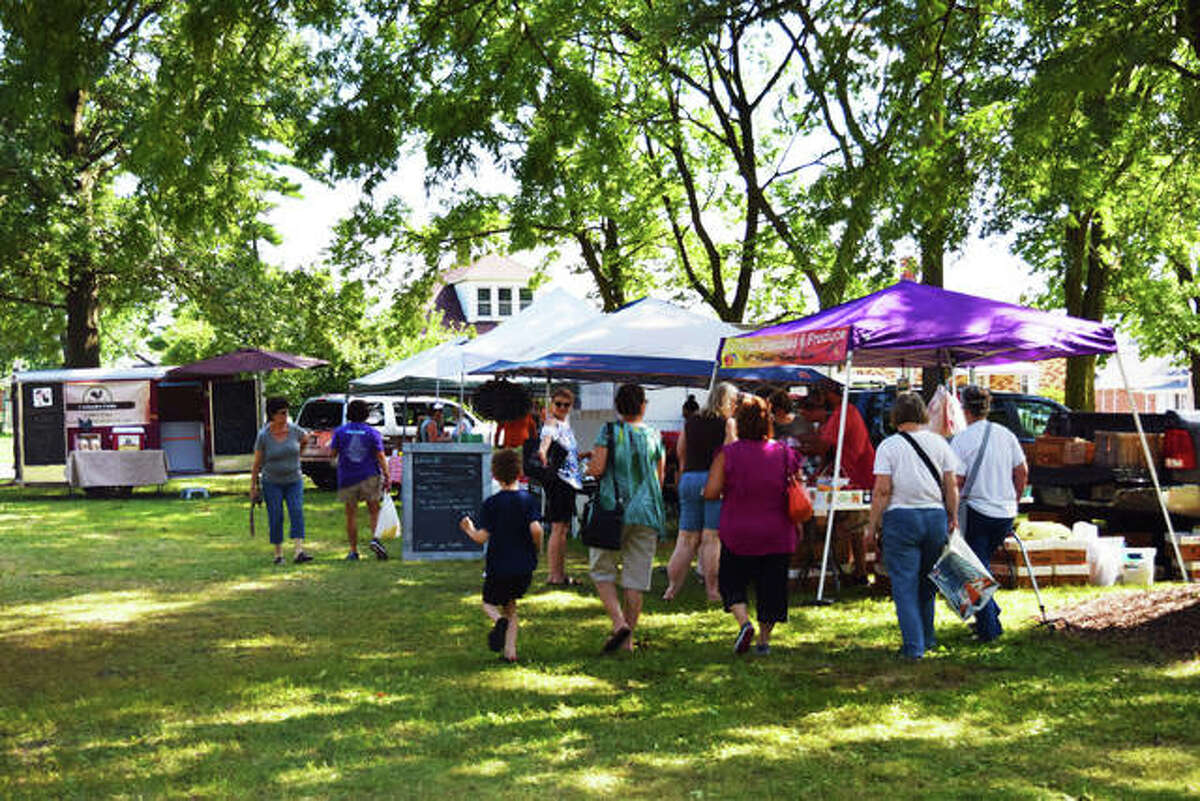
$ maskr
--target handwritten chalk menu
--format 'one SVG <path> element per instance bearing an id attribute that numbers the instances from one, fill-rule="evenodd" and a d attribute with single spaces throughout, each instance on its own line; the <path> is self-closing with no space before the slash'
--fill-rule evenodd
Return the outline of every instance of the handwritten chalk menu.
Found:
<path id="1" fill-rule="evenodd" d="M 405 447 L 402 489 L 403 511 L 403 555 L 405 559 L 478 559 L 483 553 L 483 547 L 470 540 L 459 528 L 459 522 L 465 513 L 477 521 L 482 501 L 490 492 L 491 482 L 490 465 L 491 447 L 485 444 L 473 443 L 410 443 Z"/>

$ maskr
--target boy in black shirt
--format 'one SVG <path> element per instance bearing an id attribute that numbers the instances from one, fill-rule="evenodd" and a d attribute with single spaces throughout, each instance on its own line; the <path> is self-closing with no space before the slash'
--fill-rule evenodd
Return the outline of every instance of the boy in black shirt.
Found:
<path id="1" fill-rule="evenodd" d="M 488 636 L 489 649 L 502 652 L 501 660 L 517 662 L 516 646 L 518 623 L 515 603 L 529 588 L 543 537 L 539 504 L 533 495 L 518 488 L 517 483 L 521 473 L 521 454 L 513 448 L 494 452 L 491 462 L 492 475 L 501 485 L 501 490 L 483 502 L 478 529 L 468 515 L 461 518 L 460 527 L 474 542 L 487 544 L 482 608 L 494 625 Z"/>

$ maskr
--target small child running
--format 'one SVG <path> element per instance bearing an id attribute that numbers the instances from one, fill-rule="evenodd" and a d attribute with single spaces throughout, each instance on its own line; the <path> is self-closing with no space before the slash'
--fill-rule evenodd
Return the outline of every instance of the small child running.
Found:
<path id="1" fill-rule="evenodd" d="M 543 538 L 540 509 L 536 498 L 528 492 L 518 489 L 517 482 L 521 474 L 521 452 L 513 448 L 495 451 L 491 460 L 492 475 L 501 484 L 501 490 L 484 501 L 481 510 L 479 527 L 466 515 L 460 520 L 460 527 L 475 543 L 488 543 L 485 564 L 485 578 L 482 593 L 482 609 L 495 624 L 487 637 L 490 650 L 502 652 L 501 659 L 511 663 L 517 661 L 516 645 L 518 624 L 516 601 L 523 596 L 530 586 Z"/>

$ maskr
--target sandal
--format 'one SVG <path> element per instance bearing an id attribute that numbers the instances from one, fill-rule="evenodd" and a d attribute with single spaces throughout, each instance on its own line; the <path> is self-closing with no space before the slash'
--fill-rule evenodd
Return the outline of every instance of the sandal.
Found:
<path id="1" fill-rule="evenodd" d="M 570 576 L 566 576 L 562 582 L 556 582 L 547 580 L 546 586 L 557 587 L 566 587 L 581 586 L 581 582 L 578 580 Z"/>

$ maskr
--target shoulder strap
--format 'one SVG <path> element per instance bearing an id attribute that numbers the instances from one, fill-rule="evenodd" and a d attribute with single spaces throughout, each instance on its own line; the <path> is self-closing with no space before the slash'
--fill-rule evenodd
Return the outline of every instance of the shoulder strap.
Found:
<path id="1" fill-rule="evenodd" d="M 982 441 L 964 483 L 961 493 L 963 499 L 967 498 L 978 474 L 978 470 L 981 464 L 983 456 L 989 440 L 993 424 L 989 421 L 985 421 L 985 430 Z"/>
<path id="2" fill-rule="evenodd" d="M 944 495 L 943 483 L 935 466 L 932 461 L 926 453 L 909 433 L 904 431 L 897 432 L 913 447 L 930 472 L 940 493 Z"/>
<path id="3" fill-rule="evenodd" d="M 615 442 L 614 425 L 611 421 L 605 424 L 608 441 L 608 452 L 606 458 L 606 466 L 605 471 L 610 475 L 614 491 L 614 500 L 617 507 L 621 507 L 621 500 L 619 484 L 616 477 L 615 462 Z"/>

